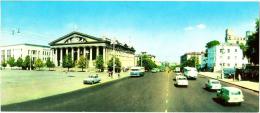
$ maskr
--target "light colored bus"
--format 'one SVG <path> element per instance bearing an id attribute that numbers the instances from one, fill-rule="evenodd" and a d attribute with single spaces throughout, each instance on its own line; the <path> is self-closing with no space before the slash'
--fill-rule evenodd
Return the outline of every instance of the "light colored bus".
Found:
<path id="1" fill-rule="evenodd" d="M 132 67 L 130 71 L 130 76 L 144 76 L 145 69 L 143 68 L 145 67 Z"/>
<path id="2" fill-rule="evenodd" d="M 192 67 L 184 67 L 184 76 L 185 76 L 189 79 L 197 79 L 198 73 L 196 68 Z"/>

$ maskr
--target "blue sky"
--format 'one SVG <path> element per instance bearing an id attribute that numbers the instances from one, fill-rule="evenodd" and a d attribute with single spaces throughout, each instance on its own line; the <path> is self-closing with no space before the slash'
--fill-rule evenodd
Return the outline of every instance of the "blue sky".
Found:
<path id="1" fill-rule="evenodd" d="M 159 60 L 164 61 L 179 62 L 181 55 L 187 52 L 198 51 L 204 51 L 206 43 L 212 40 L 218 40 L 224 43 L 225 29 L 230 28 L 234 31 L 236 35 L 244 36 L 247 30 L 254 30 L 254 24 L 255 20 L 258 16 L 259 6 L 257 2 L 92 2 L 70 2 L 66 1 L 62 2 L 37 2 L 1 1 L 1 34 L 0 45 L 4 45 L 20 43 L 30 43 L 47 45 L 50 42 L 74 30 L 98 37 L 106 36 L 112 38 L 114 37 L 122 42 L 124 42 L 134 46 L 137 52 L 144 51 L 156 55 Z M 21 33 L 12 35 L 12 30 L 16 30 L 19 29 Z"/>

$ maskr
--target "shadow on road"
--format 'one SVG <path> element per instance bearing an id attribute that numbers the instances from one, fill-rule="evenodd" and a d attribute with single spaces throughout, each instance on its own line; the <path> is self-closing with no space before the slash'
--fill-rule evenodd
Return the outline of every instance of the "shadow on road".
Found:
<path id="1" fill-rule="evenodd" d="M 218 91 L 216 90 L 214 90 L 206 88 L 207 87 L 201 87 L 208 92 L 214 93 Z"/>
<path id="2" fill-rule="evenodd" d="M 223 102 L 223 101 L 216 97 L 213 97 L 212 100 L 217 103 L 225 107 L 236 107 L 241 106 L 239 104 L 235 104 L 227 103 Z"/>

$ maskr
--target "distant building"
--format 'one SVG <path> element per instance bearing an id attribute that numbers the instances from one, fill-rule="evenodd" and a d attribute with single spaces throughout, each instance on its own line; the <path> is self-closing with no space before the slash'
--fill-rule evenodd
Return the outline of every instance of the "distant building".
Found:
<path id="1" fill-rule="evenodd" d="M 192 57 L 194 57 L 198 58 L 199 62 L 200 65 L 202 62 L 202 56 L 206 53 L 202 52 L 188 52 L 190 53 L 186 53 L 183 55 L 181 57 L 180 63 L 182 64 L 188 60 Z"/>
<path id="2" fill-rule="evenodd" d="M 244 44 L 245 46 L 247 38 L 247 37 L 236 36 L 232 30 L 230 29 L 226 29 L 225 40 L 226 43 L 237 44 Z M 246 32 L 247 36 L 252 32 L 248 31 Z"/>
<path id="3" fill-rule="evenodd" d="M 240 45 L 235 44 L 225 43 L 220 45 L 214 46 L 208 49 L 207 60 L 207 64 L 208 68 L 213 69 L 215 71 L 220 71 L 222 66 L 224 67 L 222 68 L 240 68 L 244 65 L 248 63 L 246 58 L 243 57 L 243 53 L 239 46 Z M 223 54 L 222 54 L 221 50 L 222 51 L 223 49 Z"/>
<path id="4" fill-rule="evenodd" d="M 147 52 L 141 52 L 141 54 L 139 54 L 135 55 L 135 63 L 137 67 L 138 65 L 138 61 L 142 59 L 140 59 L 141 57 L 139 56 L 146 55 L 157 65 L 161 65 L 160 60 L 159 62 L 157 58 L 156 60 L 156 56 L 151 54 L 147 54 Z"/>
<path id="5" fill-rule="evenodd" d="M 1 64 L 4 60 L 7 61 L 8 61 L 10 57 L 14 57 L 16 61 L 20 56 L 23 60 L 24 60 L 27 55 L 31 56 L 32 58 L 32 62 L 33 62 L 38 58 L 39 58 L 44 62 L 46 62 L 48 57 L 50 57 L 52 60 L 52 53 L 49 46 L 39 45 L 33 44 L 29 44 L 25 43 L 23 44 L 19 44 L 3 46 L 0 46 L 1 56 L 0 54 Z"/>

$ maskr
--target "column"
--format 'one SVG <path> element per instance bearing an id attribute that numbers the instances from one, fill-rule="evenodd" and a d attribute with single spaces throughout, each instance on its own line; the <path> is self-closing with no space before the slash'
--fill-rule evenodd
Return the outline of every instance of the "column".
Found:
<path id="1" fill-rule="evenodd" d="M 106 64 L 106 49 L 104 45 L 103 48 L 103 60 L 105 67 L 107 67 Z"/>
<path id="2" fill-rule="evenodd" d="M 54 48 L 54 56 L 53 54 L 54 58 L 54 61 L 53 61 L 56 67 L 57 65 L 58 67 L 57 62 L 58 58 L 57 60 L 58 57 L 57 54 L 58 56 L 57 51 L 57 50 L 58 49 Z"/>
<path id="3" fill-rule="evenodd" d="M 92 47 L 90 47 L 90 58 L 89 63 L 90 65 L 88 66 L 92 67 Z"/>
<path id="4" fill-rule="evenodd" d="M 79 60 L 79 54 L 80 56 L 79 51 L 80 53 L 80 48 L 78 46 L 77 51 L 77 60 Z"/>
<path id="5" fill-rule="evenodd" d="M 62 66 L 63 58 L 63 48 L 60 48 L 60 66 Z"/>
<path id="6" fill-rule="evenodd" d="M 72 46 L 71 51 L 71 56 L 73 63 L 74 61 L 74 48 Z"/>
<path id="7" fill-rule="evenodd" d="M 68 55 L 68 48 L 66 48 L 66 55 Z"/>
<path id="8" fill-rule="evenodd" d="M 96 49 L 96 60 L 99 55 L 99 46 L 97 46 Z"/>
<path id="9" fill-rule="evenodd" d="M 86 47 L 83 47 L 83 55 L 86 59 Z"/>

